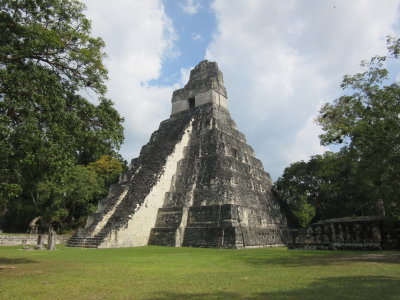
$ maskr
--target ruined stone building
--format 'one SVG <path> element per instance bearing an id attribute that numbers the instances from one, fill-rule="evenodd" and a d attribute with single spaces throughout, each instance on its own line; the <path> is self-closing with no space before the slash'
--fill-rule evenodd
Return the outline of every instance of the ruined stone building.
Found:
<path id="1" fill-rule="evenodd" d="M 228 100 L 222 74 L 215 62 L 201 61 L 191 72 L 189 81 L 183 89 L 176 90 L 172 96 L 172 112 L 170 118 L 162 122 L 159 127 L 151 136 L 150 140 L 141 150 L 139 157 L 132 160 L 128 171 L 122 175 L 118 183 L 111 187 L 108 196 L 100 201 L 97 211 L 89 216 L 85 228 L 68 241 L 68 246 L 106 248 L 151 245 L 236 248 L 261 247 L 286 244 L 287 238 L 287 222 L 286 213 L 272 192 L 271 178 L 264 170 L 261 162 L 254 155 L 253 149 L 246 143 L 245 137 L 237 128 L 228 110 Z"/>

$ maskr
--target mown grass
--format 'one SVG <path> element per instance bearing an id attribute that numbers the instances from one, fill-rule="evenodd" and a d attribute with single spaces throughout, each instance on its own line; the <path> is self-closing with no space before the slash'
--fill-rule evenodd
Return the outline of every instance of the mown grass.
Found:
<path id="1" fill-rule="evenodd" d="M 400 271 L 400 252 L 314 251 L 300 251 L 283 248 L 274 248 L 239 250 L 155 247 L 146 247 L 115 249 L 78 249 L 61 247 L 54 251 L 27 251 L 17 247 L 0 247 L 0 299 L 7 299 L 319 299 L 399 299 Z"/>

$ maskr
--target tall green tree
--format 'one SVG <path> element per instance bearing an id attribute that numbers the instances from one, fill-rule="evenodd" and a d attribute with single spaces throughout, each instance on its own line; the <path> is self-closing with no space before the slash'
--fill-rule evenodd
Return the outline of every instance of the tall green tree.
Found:
<path id="1" fill-rule="evenodd" d="M 318 121 L 325 133 L 320 136 L 322 145 L 337 144 L 344 144 L 343 148 L 357 158 L 358 162 L 355 177 L 356 181 L 368 192 L 369 197 L 365 199 L 370 208 L 375 207 L 375 214 L 388 215 L 395 218 L 400 218 L 400 86 L 398 82 L 388 83 L 388 72 L 383 63 L 389 59 L 398 58 L 400 46 L 400 39 L 388 38 L 388 44 L 389 56 L 373 57 L 370 61 L 361 63 L 364 69 L 361 73 L 345 76 L 341 86 L 343 89 L 347 89 L 350 93 L 339 98 L 331 104 L 326 104 L 321 110 Z"/>
<path id="2" fill-rule="evenodd" d="M 76 0 L 2 0 L 0 6 L 0 163 L 1 167 L 0 172 L 0 202 L 11 214 L 20 207 L 35 207 L 38 211 L 39 184 L 49 180 L 54 181 L 61 180 L 65 172 L 78 163 L 85 164 L 94 161 L 104 154 L 114 155 L 123 140 L 122 118 L 115 109 L 111 100 L 105 98 L 107 71 L 102 61 L 105 56 L 103 51 L 104 43 L 101 38 L 91 37 L 91 23 L 84 15 L 85 5 Z M 98 106 L 89 102 L 82 96 L 82 90 L 87 90 L 98 97 Z"/>

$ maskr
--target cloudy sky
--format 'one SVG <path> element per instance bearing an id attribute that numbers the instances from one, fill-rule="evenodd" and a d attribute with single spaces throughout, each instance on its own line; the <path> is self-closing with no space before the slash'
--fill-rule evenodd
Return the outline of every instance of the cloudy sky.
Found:
<path id="1" fill-rule="evenodd" d="M 204 59 L 216 61 L 223 73 L 228 95 L 229 109 L 240 131 L 244 133 L 267 172 L 276 180 L 290 163 L 300 160 L 307 160 L 310 155 L 323 153 L 326 149 L 320 146 L 318 136 L 321 132 L 314 121 L 322 104 L 333 100 L 342 94 L 339 85 L 343 75 L 359 71 L 359 62 L 376 54 L 385 54 L 386 35 L 399 35 L 400 25 L 400 0 L 173 0 L 84 0 L 87 6 L 87 16 L 92 20 L 93 34 L 105 40 L 108 57 L 106 64 L 109 70 L 108 97 L 114 101 L 116 107 L 125 118 L 125 142 L 121 150 L 122 155 L 129 161 L 138 155 L 142 145 L 148 142 L 150 136 L 162 120 L 169 118 L 172 92 L 186 83 L 191 68 Z M 399 68 L 390 66 L 394 71 Z"/>

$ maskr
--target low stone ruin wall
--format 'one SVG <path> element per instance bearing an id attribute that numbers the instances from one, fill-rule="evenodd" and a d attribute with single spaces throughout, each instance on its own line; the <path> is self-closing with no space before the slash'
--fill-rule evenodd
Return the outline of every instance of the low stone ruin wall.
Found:
<path id="1" fill-rule="evenodd" d="M 293 230 L 291 240 L 287 246 L 291 249 L 349 250 L 356 249 L 362 250 L 400 249 L 400 222 L 388 221 L 378 217 L 350 217 L 346 218 L 342 218 L 325 220 L 312 224 L 305 229 Z"/>
<path id="2" fill-rule="evenodd" d="M 4 235 L 0 234 L 0 246 L 10 246 L 31 245 L 36 245 L 38 240 L 38 234 L 22 234 L 8 235 L 10 234 Z M 67 240 L 72 236 L 68 235 L 57 235 L 57 244 L 65 244 Z M 47 243 L 48 235 L 44 235 L 43 239 L 42 240 L 45 244 Z"/>

